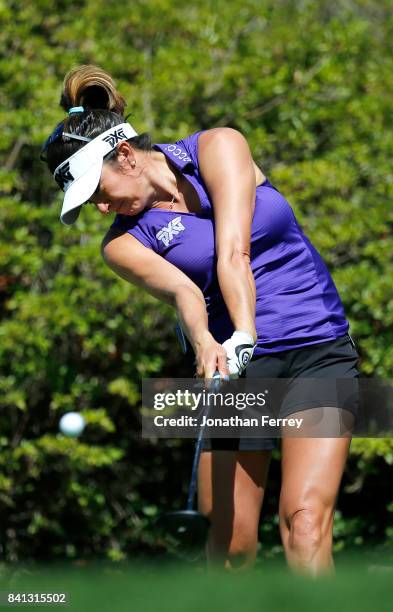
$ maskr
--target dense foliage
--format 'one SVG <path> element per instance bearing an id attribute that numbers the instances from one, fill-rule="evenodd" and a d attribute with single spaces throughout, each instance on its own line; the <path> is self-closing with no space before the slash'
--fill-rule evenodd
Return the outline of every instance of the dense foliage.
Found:
<path id="1" fill-rule="evenodd" d="M 388 201 L 392 195 L 392 133 L 390 127 L 392 92 L 392 18 L 389 0 L 292 1 L 288 0 L 201 0 L 181 3 L 170 0 L 81 1 L 73 4 L 62 0 L 0 1 L 1 233 L 0 258 L 0 544 L 5 559 L 103 555 L 115 560 L 158 547 L 149 523 L 159 509 L 182 505 L 193 445 L 183 441 L 156 442 L 140 439 L 138 410 L 141 378 L 188 370 L 174 342 L 172 310 L 115 277 L 103 264 L 98 248 L 109 222 L 87 206 L 75 229 L 64 228 L 58 219 L 61 196 L 39 157 L 40 146 L 63 115 L 58 105 L 62 79 L 71 67 L 81 63 L 97 63 L 113 74 L 129 104 L 130 120 L 139 132 L 149 130 L 156 142 L 170 142 L 200 129 L 224 124 L 243 131 L 261 168 L 289 199 L 306 233 L 324 256 L 341 294 L 361 356 L 363 376 L 393 377 L 393 213 Z M 340 498 L 335 530 L 336 547 L 392 540 L 389 469 L 393 461 L 392 439 L 354 440 Z M 280 550 L 276 516 L 279 487 L 279 461 L 274 461 L 261 535 L 267 552 Z M 69 440 L 57 433 L 58 417 L 70 410 L 82 411 L 89 425 L 81 440 Z"/>

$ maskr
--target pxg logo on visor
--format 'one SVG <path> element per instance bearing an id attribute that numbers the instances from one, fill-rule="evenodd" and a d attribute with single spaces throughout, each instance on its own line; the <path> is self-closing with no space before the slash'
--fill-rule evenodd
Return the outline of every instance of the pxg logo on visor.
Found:
<path id="1" fill-rule="evenodd" d="M 70 165 L 69 161 L 66 161 L 59 169 L 55 175 L 54 177 L 60 187 L 60 188 L 64 190 L 68 182 L 72 182 L 74 180 L 74 176 L 71 174 L 70 169 Z"/>

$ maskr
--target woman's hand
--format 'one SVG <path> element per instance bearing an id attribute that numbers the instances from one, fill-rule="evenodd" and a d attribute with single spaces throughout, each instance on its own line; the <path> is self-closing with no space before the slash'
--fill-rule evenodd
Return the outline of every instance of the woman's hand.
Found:
<path id="1" fill-rule="evenodd" d="M 210 333 L 207 331 L 201 338 L 200 337 L 194 347 L 196 368 L 196 376 L 200 378 L 211 379 L 217 369 L 219 372 L 221 377 L 229 381 L 229 371 L 227 363 L 227 353 L 224 347 L 216 341 Z"/>
<path id="2" fill-rule="evenodd" d="M 254 349 L 256 345 L 253 336 L 246 332 L 240 331 L 235 331 L 230 338 L 223 343 L 223 347 L 225 348 L 227 355 L 227 359 L 230 376 L 232 378 L 238 378 L 246 368 L 253 355 Z"/>

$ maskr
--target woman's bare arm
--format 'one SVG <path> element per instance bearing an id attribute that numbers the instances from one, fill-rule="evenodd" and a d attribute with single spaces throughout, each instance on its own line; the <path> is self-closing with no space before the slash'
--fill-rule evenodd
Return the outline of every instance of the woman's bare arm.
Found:
<path id="1" fill-rule="evenodd" d="M 256 340 L 255 316 L 256 291 L 254 278 L 250 266 L 250 243 L 251 225 L 255 204 L 256 182 L 254 163 L 246 139 L 238 132 L 230 128 L 216 128 L 205 132 L 199 138 L 199 164 L 201 173 L 213 203 L 216 232 L 217 272 L 222 294 L 235 329 L 247 332 Z"/>
<path id="2" fill-rule="evenodd" d="M 110 268 L 123 279 L 143 289 L 156 298 L 167 303 L 176 308 L 183 329 L 191 343 L 197 359 L 197 374 L 202 377 L 211 378 L 217 367 L 223 377 L 228 374 L 225 350 L 214 339 L 208 330 L 208 319 L 204 297 L 199 287 L 180 270 L 150 249 L 141 244 L 136 238 L 127 233 L 121 233 L 115 230 L 110 230 L 103 241 L 102 250 L 103 258 Z"/>

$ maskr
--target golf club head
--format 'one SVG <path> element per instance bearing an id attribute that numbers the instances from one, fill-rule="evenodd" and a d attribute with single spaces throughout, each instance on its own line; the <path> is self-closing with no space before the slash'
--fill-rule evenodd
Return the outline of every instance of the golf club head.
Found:
<path id="1" fill-rule="evenodd" d="M 182 510 L 166 513 L 158 518 L 156 525 L 169 551 L 184 559 L 191 561 L 196 561 L 204 551 L 204 546 L 206 542 L 210 523 L 207 517 L 194 510 Z"/>

